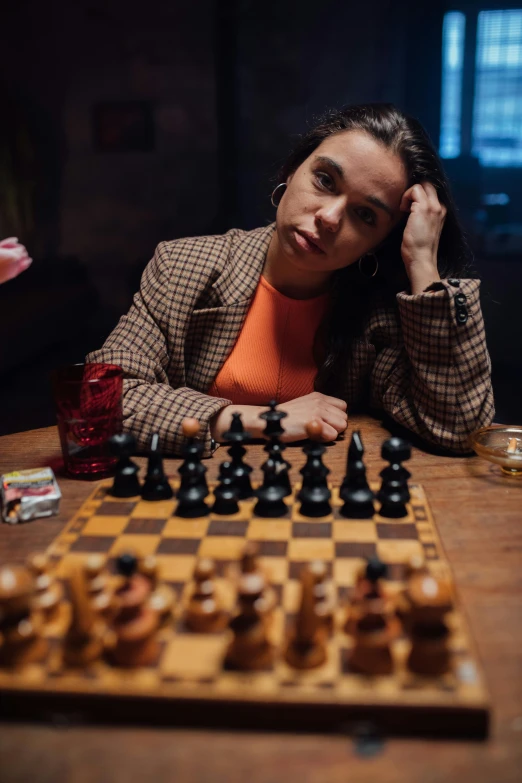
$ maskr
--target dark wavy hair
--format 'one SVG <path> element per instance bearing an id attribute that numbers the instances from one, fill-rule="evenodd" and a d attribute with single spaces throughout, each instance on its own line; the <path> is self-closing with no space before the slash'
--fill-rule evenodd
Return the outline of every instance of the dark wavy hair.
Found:
<path id="1" fill-rule="evenodd" d="M 402 159 L 407 172 L 408 187 L 422 181 L 429 181 L 435 187 L 440 202 L 448 209 L 439 242 L 438 265 L 440 277 L 461 277 L 469 273 L 471 253 L 457 216 L 457 211 L 441 161 L 428 135 L 418 120 L 401 112 L 393 104 L 375 103 L 360 105 L 352 105 L 329 111 L 319 119 L 318 123 L 301 137 L 279 172 L 278 182 L 285 182 L 325 139 L 332 135 L 348 131 L 363 131 Z M 390 306 L 395 306 L 395 293 L 408 289 L 409 283 L 401 256 L 402 235 L 407 220 L 406 216 L 374 251 L 379 263 L 378 272 L 374 278 L 365 278 L 360 274 L 357 263 L 336 271 L 331 278 L 332 307 L 318 331 L 315 350 L 319 369 L 315 384 L 316 389 L 335 396 L 343 396 L 342 382 L 353 342 L 361 333 L 376 297 L 389 301 Z"/>

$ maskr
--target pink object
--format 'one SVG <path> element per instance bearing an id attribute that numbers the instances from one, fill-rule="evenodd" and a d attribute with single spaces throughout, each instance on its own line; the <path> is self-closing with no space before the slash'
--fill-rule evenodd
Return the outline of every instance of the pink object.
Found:
<path id="1" fill-rule="evenodd" d="M 0 283 L 7 282 L 20 274 L 28 268 L 32 262 L 25 247 L 19 243 L 16 237 L 10 237 L 0 241 Z"/>
<path id="2" fill-rule="evenodd" d="M 112 473 L 118 459 L 110 451 L 108 440 L 111 436 L 120 432 L 122 427 L 122 395 L 123 371 L 119 366 L 107 364 L 78 364 L 55 370 L 52 375 L 52 382 L 65 469 L 71 475 L 78 478 L 97 478 Z"/>

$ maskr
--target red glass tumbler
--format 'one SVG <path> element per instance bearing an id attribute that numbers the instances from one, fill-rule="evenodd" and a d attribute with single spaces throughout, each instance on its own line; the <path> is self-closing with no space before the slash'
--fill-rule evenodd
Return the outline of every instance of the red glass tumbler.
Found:
<path id="1" fill-rule="evenodd" d="M 51 376 L 62 450 L 66 472 L 75 478 L 99 478 L 110 474 L 114 470 L 117 460 L 110 450 L 108 440 L 112 435 L 122 432 L 122 402 L 123 370 L 115 365 L 97 363 L 73 365 L 56 369 Z"/>

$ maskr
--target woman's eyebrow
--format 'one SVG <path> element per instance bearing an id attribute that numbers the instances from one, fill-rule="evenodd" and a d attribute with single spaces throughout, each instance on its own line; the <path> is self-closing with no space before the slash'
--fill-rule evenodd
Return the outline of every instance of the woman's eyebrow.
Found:
<path id="1" fill-rule="evenodd" d="M 315 161 L 328 165 L 336 172 L 341 179 L 345 179 L 345 175 L 344 170 L 338 162 L 326 156 L 316 156 Z M 392 209 L 377 197 L 373 196 L 364 196 L 364 199 L 387 213 L 392 222 L 394 218 L 394 214 Z"/>

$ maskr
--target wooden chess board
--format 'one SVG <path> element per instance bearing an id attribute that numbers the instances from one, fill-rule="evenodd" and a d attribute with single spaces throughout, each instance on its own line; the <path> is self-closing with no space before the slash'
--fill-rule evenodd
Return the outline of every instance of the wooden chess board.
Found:
<path id="1" fill-rule="evenodd" d="M 64 670 L 60 663 L 60 643 L 69 619 L 69 603 L 63 602 L 58 618 L 47 626 L 46 634 L 51 643 L 47 661 L 16 671 L 0 670 L 0 695 L 4 714 L 38 715 L 71 714 L 83 720 L 158 722 L 281 729 L 351 730 L 367 720 L 383 733 L 486 737 L 490 703 L 473 643 L 457 599 L 449 617 L 453 670 L 447 676 L 431 678 L 411 674 L 404 665 L 410 643 L 404 635 L 393 642 L 394 672 L 389 676 L 367 677 L 349 671 L 350 639 L 341 629 L 356 576 L 366 558 L 376 555 L 388 565 L 387 589 L 392 595 L 403 588 L 406 562 L 415 554 L 423 555 L 433 575 L 452 578 L 422 486 L 411 483 L 407 517 L 389 520 L 376 514 L 372 519 L 354 520 L 341 517 L 338 488 L 332 488 L 333 514 L 316 520 L 300 516 L 294 494 L 288 499 L 288 515 L 277 519 L 256 518 L 252 512 L 254 501 L 242 501 L 240 512 L 225 518 L 211 514 L 194 520 L 175 517 L 176 499 L 151 503 L 138 498 L 118 499 L 108 495 L 109 481 L 98 486 L 48 550 L 59 578 L 64 579 L 91 552 L 106 554 L 111 569 L 118 554 L 131 550 L 140 555 L 155 554 L 162 578 L 176 590 L 178 601 L 174 621 L 160 630 L 160 653 L 152 666 L 135 670 L 116 669 L 102 660 L 82 670 Z M 303 565 L 317 558 L 325 561 L 337 595 L 336 631 L 328 644 L 327 662 L 317 670 L 294 671 L 279 653 L 272 669 L 259 672 L 231 672 L 223 667 L 224 654 L 230 638 L 229 629 L 216 634 L 194 634 L 185 627 L 183 617 L 195 564 L 200 556 L 214 559 L 217 570 L 216 585 L 227 609 L 234 608 L 234 576 L 246 540 L 258 541 L 261 565 L 280 599 L 271 628 L 272 640 L 280 653 L 299 604 L 299 575 Z"/>

